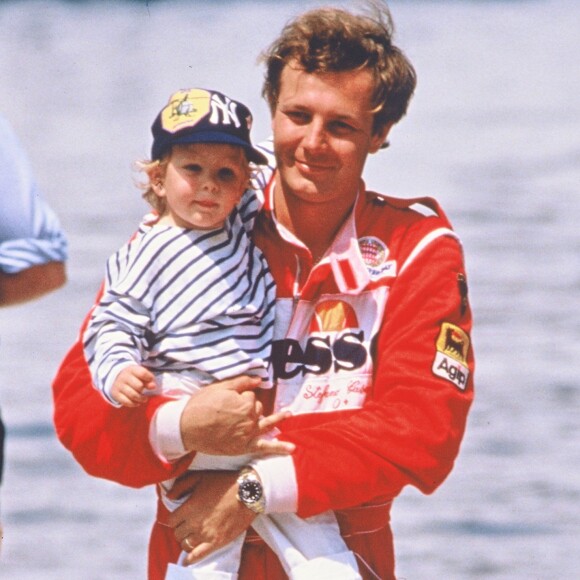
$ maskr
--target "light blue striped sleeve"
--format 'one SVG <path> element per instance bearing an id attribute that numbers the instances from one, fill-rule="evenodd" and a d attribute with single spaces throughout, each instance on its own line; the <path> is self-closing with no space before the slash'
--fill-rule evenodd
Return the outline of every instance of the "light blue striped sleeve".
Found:
<path id="1" fill-rule="evenodd" d="M 269 182 L 276 168 L 276 163 L 274 153 L 272 136 L 257 145 L 256 148 L 260 150 L 267 158 L 267 165 L 257 166 L 253 178 L 253 186 L 255 190 L 263 191 Z"/>
<path id="2" fill-rule="evenodd" d="M 272 137 L 256 146 L 267 158 L 267 165 L 254 166 L 251 181 L 251 187 L 246 190 L 238 206 L 238 210 L 246 231 L 251 232 L 254 226 L 255 218 L 264 205 L 265 194 L 265 190 L 272 177 L 275 170 L 275 161 Z"/>
<path id="3" fill-rule="evenodd" d="M 57 216 L 43 198 L 36 185 L 28 158 L 12 129 L 5 119 L 0 116 L 0 270 L 13 275 L 32 266 L 53 262 L 64 262 L 67 258 L 67 240 Z"/>

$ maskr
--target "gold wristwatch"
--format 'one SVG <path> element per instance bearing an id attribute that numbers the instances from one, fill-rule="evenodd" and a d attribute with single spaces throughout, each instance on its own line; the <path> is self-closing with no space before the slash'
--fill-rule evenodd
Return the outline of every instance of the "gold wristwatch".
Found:
<path id="1" fill-rule="evenodd" d="M 237 498 L 241 503 L 256 514 L 262 514 L 265 510 L 265 500 L 263 488 L 261 481 L 255 470 L 249 467 L 246 467 L 241 470 L 237 480 L 238 487 Z"/>

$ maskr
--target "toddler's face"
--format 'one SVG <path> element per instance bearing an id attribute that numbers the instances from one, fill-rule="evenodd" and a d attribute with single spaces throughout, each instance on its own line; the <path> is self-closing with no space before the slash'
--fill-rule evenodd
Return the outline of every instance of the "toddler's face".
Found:
<path id="1" fill-rule="evenodd" d="M 160 222 L 185 228 L 202 229 L 215 229 L 223 226 L 225 220 L 239 201 L 248 184 L 249 176 L 248 162 L 242 147 L 224 144 L 199 144 L 177 145 L 173 147 L 161 184 L 156 190 L 158 196 L 165 198 L 166 208 Z"/>

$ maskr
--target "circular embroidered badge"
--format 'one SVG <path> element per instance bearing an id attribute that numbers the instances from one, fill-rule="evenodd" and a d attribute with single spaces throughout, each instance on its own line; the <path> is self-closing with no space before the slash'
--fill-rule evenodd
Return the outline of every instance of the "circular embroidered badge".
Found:
<path id="1" fill-rule="evenodd" d="M 386 245 L 380 240 L 374 237 L 359 238 L 358 243 L 365 265 L 370 268 L 377 269 L 385 262 L 388 252 Z"/>
<path id="2" fill-rule="evenodd" d="M 377 279 L 382 276 L 396 276 L 396 263 L 392 260 L 388 260 L 389 252 L 385 243 L 376 237 L 369 236 L 358 239 L 359 248 L 365 265 L 372 279 Z"/>

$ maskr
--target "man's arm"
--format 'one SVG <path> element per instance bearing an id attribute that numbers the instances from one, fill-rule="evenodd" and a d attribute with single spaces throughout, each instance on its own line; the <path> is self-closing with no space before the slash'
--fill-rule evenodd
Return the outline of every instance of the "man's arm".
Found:
<path id="1" fill-rule="evenodd" d="M 61 287 L 66 283 L 66 270 L 64 262 L 48 262 L 50 263 L 36 265 L 16 273 L 8 274 L 0 271 L 0 307 L 10 306 L 27 302 L 36 299 Z"/>
<path id="2" fill-rule="evenodd" d="M 471 313 L 461 282 L 465 275 L 462 252 L 458 242 L 450 237 L 443 237 L 428 246 L 399 277 L 391 289 L 383 326 L 378 338 L 373 398 L 359 411 L 336 421 L 303 429 L 289 429 L 280 438 L 297 444 L 292 458 L 296 475 L 298 514 L 304 517 L 327 510 L 356 506 L 382 496 L 395 497 L 405 485 L 411 484 L 425 493 L 431 493 L 440 485 L 452 469 L 464 432 L 468 413 L 473 397 L 473 352 L 470 345 Z M 458 370 L 445 358 L 438 365 L 440 333 L 447 328 L 455 328 L 467 351 L 465 366 L 469 371 L 464 384 L 452 377 Z"/>
<path id="3" fill-rule="evenodd" d="M 468 335 L 471 329 L 471 315 L 461 283 L 464 272 L 462 252 L 457 241 L 446 237 L 435 242 L 418 257 L 392 288 L 384 324 L 377 343 L 377 365 L 374 384 L 375 396 L 362 410 L 344 414 L 341 419 L 310 427 L 300 427 L 301 417 L 296 418 L 295 428 L 289 427 L 278 437 L 297 446 L 291 458 L 265 458 L 252 462 L 264 484 L 267 511 L 290 511 L 286 506 L 294 506 L 299 515 L 305 517 L 328 510 L 356 506 L 380 497 L 395 497 L 405 485 L 411 484 L 428 494 L 440 485 L 451 470 L 464 432 L 468 411 L 473 398 L 473 353 L 470 347 L 467 354 L 469 376 L 460 389 L 451 379 L 442 378 L 443 371 L 436 368 L 438 341 L 444 322 L 455 326 Z M 200 521 L 200 509 L 216 499 L 208 488 L 197 486 L 191 498 L 171 516 L 171 525 L 178 527 L 177 539 L 187 537 L 194 546 L 203 545 L 204 553 L 221 547 L 226 539 L 219 531 L 232 528 L 226 522 L 236 517 L 240 507 L 235 499 L 236 474 L 216 474 L 225 490 L 219 499 L 220 513 L 209 511 L 204 522 Z M 284 479 L 294 479 L 298 493 L 294 498 L 271 498 L 279 493 L 271 484 L 290 463 L 291 470 Z M 231 531 L 241 533 L 243 528 Z"/>
<path id="4" fill-rule="evenodd" d="M 0 307 L 18 304 L 33 300 L 61 287 L 66 281 L 65 262 L 67 258 L 67 241 L 56 214 L 44 200 L 36 185 L 32 169 L 27 156 L 12 128 L 4 118 L 0 116 Z"/>

